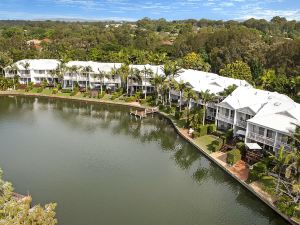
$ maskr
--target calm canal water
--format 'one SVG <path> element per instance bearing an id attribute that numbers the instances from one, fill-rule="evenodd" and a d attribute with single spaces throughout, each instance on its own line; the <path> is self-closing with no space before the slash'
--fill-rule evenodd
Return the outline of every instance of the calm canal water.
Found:
<path id="1" fill-rule="evenodd" d="M 58 203 L 57 214 L 59 224 L 66 225 L 253 225 L 277 225 L 288 224 L 220 169 L 200 154 L 198 150 L 178 136 L 175 131 L 163 117 L 155 116 L 141 121 L 129 116 L 128 110 L 120 107 L 62 100 L 25 97 L 0 97 L 0 166 L 5 171 L 5 179 L 12 181 L 18 193 L 29 193 L 33 196 L 34 202 L 43 204 L 53 201 Z"/>

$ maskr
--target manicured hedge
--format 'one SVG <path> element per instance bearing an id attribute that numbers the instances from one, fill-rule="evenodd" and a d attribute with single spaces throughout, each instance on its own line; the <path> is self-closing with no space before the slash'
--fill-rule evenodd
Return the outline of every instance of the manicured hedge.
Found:
<path id="1" fill-rule="evenodd" d="M 207 126 L 199 126 L 198 129 L 198 131 L 201 137 L 202 136 L 207 135 Z"/>
<path id="2" fill-rule="evenodd" d="M 233 165 L 240 160 L 241 160 L 241 155 L 240 150 L 236 149 L 234 149 L 230 151 L 227 154 L 227 158 L 226 160 L 228 164 Z"/>

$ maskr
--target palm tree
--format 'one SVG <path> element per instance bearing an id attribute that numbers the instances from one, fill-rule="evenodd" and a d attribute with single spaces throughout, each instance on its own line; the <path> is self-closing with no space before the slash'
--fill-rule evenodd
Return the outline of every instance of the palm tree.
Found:
<path id="1" fill-rule="evenodd" d="M 117 71 L 117 72 L 121 79 L 121 86 L 124 87 L 125 87 L 124 83 L 125 85 L 126 83 L 126 90 L 127 96 L 128 94 L 128 78 L 130 73 L 130 69 L 128 65 L 126 64 L 122 64 L 122 65 Z"/>
<path id="2" fill-rule="evenodd" d="M 161 67 L 162 72 L 163 71 L 165 79 L 163 80 L 170 80 L 172 75 L 172 69 L 170 63 L 166 63 L 165 65 Z M 170 89 L 169 92 L 169 101 L 171 104 L 171 98 Z M 165 82 L 164 87 L 166 88 L 168 86 L 167 82 Z"/>
<path id="3" fill-rule="evenodd" d="M 72 88 L 72 92 L 74 88 L 74 81 L 73 77 L 76 73 L 76 77 L 77 76 L 81 68 L 82 67 L 74 65 L 68 68 L 71 78 Z"/>
<path id="4" fill-rule="evenodd" d="M 90 73 L 94 71 L 93 70 L 91 66 L 85 66 L 84 68 L 83 66 L 82 72 L 85 77 L 85 87 L 86 91 L 88 90 L 88 86 L 87 83 L 88 85 L 88 80 L 90 80 L 89 77 L 90 77 Z"/>
<path id="5" fill-rule="evenodd" d="M 31 71 L 28 70 L 30 66 L 30 63 L 26 61 L 25 63 L 23 62 L 19 63 L 24 67 L 25 71 L 26 76 L 27 74 L 29 72 Z M 26 83 L 28 86 L 28 78 L 26 77 Z"/>
<path id="6" fill-rule="evenodd" d="M 56 70 L 56 75 L 58 79 L 58 82 L 63 83 L 60 81 L 62 81 L 67 70 L 67 67 L 65 63 L 63 62 L 59 64 L 58 64 L 56 69 L 55 72 Z"/>
<path id="7" fill-rule="evenodd" d="M 13 83 L 14 91 L 16 89 L 15 82 L 16 84 L 15 80 L 17 76 L 17 71 L 19 70 L 17 64 L 13 64 L 8 67 L 9 71 L 13 73 Z"/>
<path id="8" fill-rule="evenodd" d="M 289 158 L 285 151 L 284 150 L 284 146 L 283 146 L 278 150 L 277 154 L 273 155 L 272 154 L 268 157 L 275 163 L 275 165 L 273 169 L 274 172 L 277 172 L 277 176 L 276 193 L 280 192 L 279 191 L 279 189 L 281 181 L 281 175 L 284 171 L 285 167 L 287 166 L 288 158 Z"/>
<path id="9" fill-rule="evenodd" d="M 203 114 L 203 118 L 202 125 L 205 125 L 205 120 L 207 108 L 207 103 L 211 101 L 215 100 L 216 96 L 212 93 L 209 92 L 209 90 L 205 90 L 207 91 L 201 91 L 200 94 L 204 108 Z"/>
<path id="10" fill-rule="evenodd" d="M 147 87 L 146 78 L 151 78 L 153 76 L 153 72 L 152 69 L 148 68 L 147 69 L 145 65 L 144 68 L 141 72 L 144 76 L 145 88 L 145 100 L 147 96 Z M 142 90 L 144 89 L 143 86 L 143 79 L 142 82 Z"/>
<path id="11" fill-rule="evenodd" d="M 109 73 L 110 77 L 113 79 L 115 79 L 118 74 L 118 70 L 116 69 L 115 64 L 114 66 Z"/>
<path id="12" fill-rule="evenodd" d="M 193 88 L 190 87 L 186 88 L 186 89 L 185 93 L 189 103 L 188 104 L 188 114 L 187 119 L 189 122 L 189 119 L 191 107 L 192 100 L 197 100 L 197 95 L 195 91 L 191 89 Z"/>
<path id="13" fill-rule="evenodd" d="M 161 76 L 157 74 L 156 73 L 151 81 L 151 84 L 154 86 L 156 94 L 156 105 L 158 105 L 159 95 L 161 95 L 162 86 L 164 81 L 164 78 Z"/>
<path id="14" fill-rule="evenodd" d="M 179 101 L 179 107 L 181 113 L 182 110 L 182 98 L 184 94 L 184 92 L 189 86 L 190 88 L 190 84 L 182 81 L 181 81 L 177 84 L 177 88 L 179 91 L 179 96 L 180 100 Z"/>
<path id="15" fill-rule="evenodd" d="M 110 76 L 110 74 L 105 72 L 106 71 L 101 71 L 98 67 L 98 73 L 97 75 L 100 79 L 100 89 L 101 87 L 100 92 L 101 96 L 102 95 L 104 82 L 104 78 L 109 78 Z"/>
<path id="16" fill-rule="evenodd" d="M 133 80 L 139 81 L 138 82 L 142 80 L 141 73 L 141 71 L 136 68 L 132 68 L 131 66 L 129 73 L 130 85 L 131 89 L 130 87 L 130 96 L 132 96 L 132 86 Z"/>

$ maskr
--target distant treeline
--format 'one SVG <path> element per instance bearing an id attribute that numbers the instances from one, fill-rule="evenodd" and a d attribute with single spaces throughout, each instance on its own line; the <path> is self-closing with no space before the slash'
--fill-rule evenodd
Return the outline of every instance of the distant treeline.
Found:
<path id="1" fill-rule="evenodd" d="M 231 76 L 250 70 L 251 74 L 248 80 L 258 87 L 287 94 L 296 99 L 299 92 L 300 60 L 300 21 L 288 21 L 282 17 L 274 17 L 271 21 L 251 19 L 241 22 L 236 21 L 196 20 L 166 21 L 165 19 L 153 20 L 145 18 L 136 22 L 73 22 L 51 21 L 0 21 L 0 64 L 2 68 L 13 61 L 28 58 L 57 58 L 63 61 L 76 60 L 89 60 L 107 62 L 118 62 L 140 64 L 163 64 L 169 60 L 178 61 L 184 68 L 207 70 L 218 73 L 222 73 L 227 76 Z M 45 40 L 40 43 L 27 41 L 34 39 Z"/>

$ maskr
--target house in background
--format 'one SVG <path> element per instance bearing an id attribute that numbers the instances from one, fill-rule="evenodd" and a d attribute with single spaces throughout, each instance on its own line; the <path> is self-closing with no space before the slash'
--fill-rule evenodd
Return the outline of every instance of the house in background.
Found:
<path id="1" fill-rule="evenodd" d="M 278 93 L 255 89 L 251 87 L 239 87 L 229 96 L 220 103 L 217 106 L 216 124 L 218 129 L 225 130 L 232 128 L 235 136 L 241 136 L 245 141 L 245 143 L 256 143 L 265 150 L 276 151 L 282 146 L 289 150 L 291 148 L 289 145 L 291 133 L 295 131 L 296 125 L 294 124 L 300 124 L 300 104 L 295 103 L 293 100 L 286 96 Z"/>

